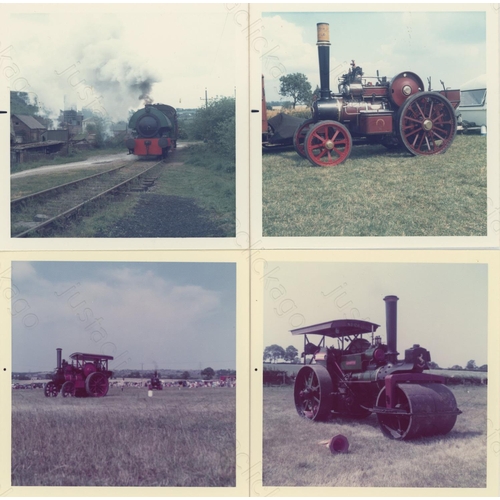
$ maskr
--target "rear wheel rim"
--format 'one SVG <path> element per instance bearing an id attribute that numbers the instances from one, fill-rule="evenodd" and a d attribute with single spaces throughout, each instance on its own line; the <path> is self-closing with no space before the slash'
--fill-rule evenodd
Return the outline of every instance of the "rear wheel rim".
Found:
<path id="1" fill-rule="evenodd" d="M 439 94 L 431 92 L 423 92 L 408 99 L 401 109 L 399 128 L 400 138 L 405 147 L 413 155 L 431 155 L 445 152 L 454 140 L 456 133 L 457 122 L 453 107 L 448 100 Z"/>
<path id="2" fill-rule="evenodd" d="M 108 385 L 107 378 L 101 373 L 94 373 L 89 376 L 88 381 L 88 391 L 90 396 L 97 397 L 102 397 L 106 395 L 108 390 Z"/>
<path id="3" fill-rule="evenodd" d="M 330 376 L 327 370 L 321 366 L 312 367 L 306 366 L 301 369 L 297 375 L 294 388 L 295 405 L 299 415 L 307 419 L 314 420 L 323 420 L 327 418 L 331 412 L 331 400 L 332 384 Z"/>

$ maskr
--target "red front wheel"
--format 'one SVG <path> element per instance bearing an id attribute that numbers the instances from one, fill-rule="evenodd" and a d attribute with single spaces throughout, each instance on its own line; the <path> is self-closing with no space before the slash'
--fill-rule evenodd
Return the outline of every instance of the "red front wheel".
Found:
<path id="1" fill-rule="evenodd" d="M 350 132 L 345 126 L 338 122 L 332 121 L 323 121 L 311 126 L 306 136 L 304 144 L 307 158 L 315 165 L 325 167 L 335 166 L 343 162 L 349 157 L 352 147 L 352 138 Z"/>

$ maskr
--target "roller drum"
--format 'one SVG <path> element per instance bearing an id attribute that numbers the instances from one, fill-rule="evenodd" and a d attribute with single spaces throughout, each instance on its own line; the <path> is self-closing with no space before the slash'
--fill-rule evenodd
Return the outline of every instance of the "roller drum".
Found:
<path id="1" fill-rule="evenodd" d="M 383 411 L 377 412 L 378 421 L 384 434 L 394 439 L 408 440 L 426 436 L 443 435 L 451 431 L 455 424 L 459 412 L 453 392 L 445 386 L 437 383 L 412 383 L 398 385 L 394 407 L 397 410 L 404 410 L 407 414 L 398 414 L 384 413 Z M 379 394 L 377 401 L 377 408 L 385 407 L 385 387 Z"/>

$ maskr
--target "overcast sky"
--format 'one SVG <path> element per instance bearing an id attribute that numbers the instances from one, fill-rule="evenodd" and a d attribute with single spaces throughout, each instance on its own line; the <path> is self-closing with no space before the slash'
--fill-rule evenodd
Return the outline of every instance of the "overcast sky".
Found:
<path id="1" fill-rule="evenodd" d="M 209 366 L 215 369 L 235 368 L 236 280 L 234 263 L 116 263 L 108 262 L 14 262 L 12 268 L 12 281 L 17 291 L 12 304 L 13 371 L 30 371 L 53 370 L 56 366 L 56 348 L 61 346 L 65 360 L 74 352 L 83 352 L 113 355 L 117 359 L 111 363 L 111 368 L 151 369 L 202 369 Z"/>
<path id="2" fill-rule="evenodd" d="M 127 119 L 129 109 L 142 108 L 141 90 L 137 86 L 145 82 L 151 85 L 149 96 L 156 102 L 161 102 L 179 108 L 198 108 L 207 86 L 210 99 L 217 95 L 234 97 L 235 77 L 234 31 L 235 23 L 229 21 L 225 6 L 199 6 L 194 14 L 174 12 L 176 6 L 161 6 L 145 9 L 142 13 L 126 14 L 106 14 L 105 9 L 99 14 L 82 13 L 20 14 L 11 15 L 10 23 L 12 38 L 12 59 L 40 101 L 56 116 L 63 107 L 65 95 L 67 106 L 76 103 L 79 109 L 85 106 L 97 109 L 97 104 L 101 105 L 112 120 Z"/>
<path id="3" fill-rule="evenodd" d="M 283 99 L 278 95 L 280 70 L 283 74 L 299 72 L 306 75 L 314 90 L 319 83 L 316 25 L 319 21 L 330 23 L 330 48 L 331 90 L 338 92 L 337 78 L 346 72 L 352 59 L 362 68 L 366 76 L 376 76 L 377 68 L 382 76 L 392 77 L 404 71 L 411 71 L 419 75 L 427 89 L 427 77 L 431 75 L 433 89 L 441 89 L 440 79 L 447 87 L 458 88 L 466 82 L 486 72 L 486 21 L 485 12 L 370 12 L 330 13 L 263 13 L 262 32 L 267 41 L 266 50 L 272 49 L 268 58 L 275 57 L 272 61 L 263 56 L 263 73 L 265 77 L 267 101 Z M 277 71 L 278 61 L 281 69 Z"/>
<path id="4" fill-rule="evenodd" d="M 380 325 L 377 331 L 386 342 L 384 296 L 389 295 L 398 295 L 398 350 L 404 357 L 404 350 L 417 343 L 429 350 L 433 361 L 446 368 L 456 364 L 463 366 L 473 358 L 479 366 L 487 363 L 487 266 L 482 264 L 426 264 L 344 263 L 303 263 L 269 262 L 266 269 L 264 304 L 264 347 L 273 344 L 278 344 L 284 348 L 293 344 L 302 353 L 304 336 L 292 336 L 289 330 L 299 326 L 307 326 L 337 319 L 351 318 L 367 320 Z M 315 344 L 322 337 L 315 335 L 309 337 Z M 336 342 L 327 340 L 327 346 Z"/>

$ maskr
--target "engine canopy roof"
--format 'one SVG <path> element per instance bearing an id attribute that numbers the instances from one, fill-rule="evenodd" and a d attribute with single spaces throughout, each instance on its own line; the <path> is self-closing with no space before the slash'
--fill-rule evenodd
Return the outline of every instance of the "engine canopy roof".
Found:
<path id="1" fill-rule="evenodd" d="M 113 356 L 98 354 L 92 354 L 77 352 L 70 355 L 70 359 L 87 361 L 112 360 L 114 359 Z"/>
<path id="2" fill-rule="evenodd" d="M 344 319 L 342 320 L 336 320 L 291 330 L 292 335 L 304 335 L 315 334 L 322 335 L 333 338 L 339 338 L 354 335 L 358 335 L 375 332 L 380 325 L 366 321 L 351 319 Z"/>

